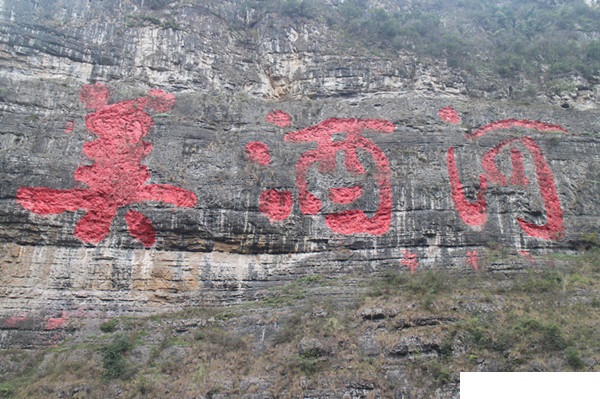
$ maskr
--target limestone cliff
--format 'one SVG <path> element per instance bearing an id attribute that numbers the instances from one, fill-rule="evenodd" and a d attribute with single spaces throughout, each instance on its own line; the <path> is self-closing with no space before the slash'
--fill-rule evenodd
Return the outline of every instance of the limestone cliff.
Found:
<path id="1" fill-rule="evenodd" d="M 226 367 L 198 368 L 189 392 L 172 382 L 155 397 L 218 397 L 237 397 L 235 392 L 272 392 L 250 398 L 302 394 L 322 397 L 457 397 L 457 381 L 440 363 L 420 363 L 429 358 L 468 362 L 477 370 L 598 369 L 598 346 L 592 338 L 583 361 L 578 358 L 587 329 L 594 331 L 595 317 L 583 317 L 581 330 L 556 334 L 552 323 L 527 321 L 510 299 L 541 301 L 539 295 L 556 294 L 554 309 L 597 304 L 596 282 L 579 271 L 557 278 L 553 268 L 580 261 L 578 251 L 598 245 L 600 131 L 597 60 L 600 56 L 597 27 L 588 18 L 569 25 L 580 12 L 597 13 L 597 2 L 537 2 L 548 16 L 561 14 L 564 37 L 584 49 L 586 64 L 570 69 L 552 57 L 575 57 L 574 52 L 543 53 L 527 69 L 518 58 L 491 55 L 489 39 L 475 20 L 456 27 L 458 12 L 445 3 L 331 1 L 319 3 L 310 1 L 42 0 L 0 0 L 0 348 L 37 348 L 57 344 L 69 335 L 87 346 L 103 320 L 115 316 L 152 314 L 184 310 L 172 319 L 138 321 L 152 331 L 134 357 L 141 370 L 158 358 L 196 361 L 190 348 L 167 355 L 168 339 L 207 343 L 209 359 L 215 346 L 260 363 L 298 351 L 284 366 L 302 372 L 302 378 L 265 368 L 264 375 L 222 376 Z M 59 397 L 133 397 L 147 388 L 83 384 L 52 390 Z M 533 346 L 550 344 L 551 361 L 537 363 L 501 340 L 514 340 L 518 333 L 527 335 Z M 342 390 L 310 378 L 337 359 L 361 371 L 330 372 Z M 495 37 L 532 26 L 515 24 L 504 1 L 489 24 L 502 24 Z M 442 32 L 442 27 L 462 32 L 461 47 L 449 42 L 439 48 L 425 42 L 428 32 Z M 24 374 L 12 357 L 0 366 L 6 376 Z M 506 330 L 486 340 L 473 338 L 485 328 Z M 455 289 L 430 271 L 453 272 Z M 551 273 L 510 280 L 533 267 Z M 236 305 L 230 313 L 204 309 L 213 305 Z M 597 257 L 582 262 L 597 274 Z M 509 316 L 484 316 L 507 308 Z M 462 59 L 468 56 L 480 63 L 477 69 Z M 419 383 L 429 372 L 436 383 Z M 356 17 L 363 3 L 367 20 Z M 0 395 L 10 391 L 0 378 Z M 476 327 L 469 314 L 482 315 Z M 418 14 L 420 26 L 405 16 Z M 113 332 L 115 325 L 102 325 L 101 330 Z M 493 285 L 492 294 L 476 293 Z M 421 371 L 407 371 L 414 362 Z"/>
<path id="2" fill-rule="evenodd" d="M 522 101 L 510 96 L 518 77 L 493 80 L 471 79 L 468 71 L 450 66 L 444 57 L 423 57 L 405 49 L 390 53 L 357 44 L 324 20 L 296 17 L 230 1 L 56 0 L 0 0 L 0 316 L 4 318 L 1 346 L 15 346 L 19 316 L 33 318 L 39 325 L 84 311 L 102 314 L 149 313 L 199 305 L 234 303 L 256 300 L 270 287 L 308 276 L 336 277 L 381 275 L 396 269 L 423 269 L 509 271 L 530 267 L 532 259 L 555 253 L 571 253 L 599 229 L 600 112 L 597 104 L 598 79 L 573 76 L 573 90 Z M 338 291 L 341 297 L 357 288 L 350 283 Z M 500 249 L 513 256 L 499 259 L 490 254 Z"/>

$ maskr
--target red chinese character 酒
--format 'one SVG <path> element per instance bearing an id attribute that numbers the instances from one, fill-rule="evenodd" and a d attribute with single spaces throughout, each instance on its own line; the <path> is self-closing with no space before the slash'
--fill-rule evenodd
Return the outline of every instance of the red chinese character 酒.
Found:
<path id="1" fill-rule="evenodd" d="M 322 209 L 322 200 L 308 190 L 307 175 L 312 166 L 318 166 L 319 172 L 326 174 L 334 172 L 336 165 L 336 154 L 341 151 L 345 157 L 345 167 L 348 172 L 357 175 L 362 175 L 366 172 L 357 155 L 358 148 L 371 155 L 377 170 L 376 179 L 379 195 L 379 207 L 373 216 L 369 217 L 361 209 L 354 209 L 328 214 L 325 218 L 327 226 L 334 232 L 346 234 L 366 233 L 376 235 L 384 235 L 388 230 L 391 222 L 392 196 L 390 181 L 390 168 L 388 159 L 381 149 L 373 142 L 362 135 L 363 131 L 370 130 L 382 133 L 390 133 L 394 131 L 394 125 L 389 121 L 377 119 L 331 118 L 316 125 L 287 134 L 283 140 L 290 142 L 317 142 L 317 147 L 302 154 L 296 165 L 296 181 L 301 212 L 306 215 L 315 215 Z M 329 189 L 329 198 L 332 202 L 340 204 L 350 204 L 362 196 L 363 191 L 361 186 L 333 188 Z M 346 133 L 345 139 L 338 141 L 333 141 L 333 134 Z"/>

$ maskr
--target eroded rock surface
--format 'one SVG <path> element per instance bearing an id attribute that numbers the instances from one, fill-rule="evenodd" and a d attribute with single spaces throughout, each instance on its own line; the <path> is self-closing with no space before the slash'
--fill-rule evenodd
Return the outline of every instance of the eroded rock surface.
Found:
<path id="1" fill-rule="evenodd" d="M 312 274 L 335 277 L 352 273 L 370 276 L 398 269 L 465 269 L 513 270 L 527 266 L 536 256 L 577 249 L 584 234 L 598 232 L 599 113 L 593 105 L 595 88 L 590 88 L 586 107 L 566 109 L 544 100 L 529 105 L 507 100 L 502 87 L 489 89 L 439 61 L 418 64 L 412 54 L 383 55 L 344 47 L 339 33 L 321 22 L 305 20 L 286 27 L 276 14 L 241 14 L 232 2 L 168 2 L 156 9 L 137 1 L 22 1 L 0 0 L 0 227 L 0 314 L 4 317 L 36 317 L 42 320 L 78 312 L 143 313 L 189 306 L 254 300 L 271 286 Z M 81 174 L 97 162 L 106 162 L 102 184 L 122 190 L 85 192 L 113 209 L 111 218 L 88 215 L 92 210 L 57 200 L 58 191 L 89 189 Z M 179 188 L 195 195 L 196 202 L 139 194 L 141 185 Z M 46 188 L 45 197 L 35 201 L 54 202 L 52 215 L 27 206 L 17 194 L 26 188 Z M 80 90 L 95 82 L 106 86 L 110 99 L 94 108 L 87 106 Z M 141 102 L 154 89 L 175 97 L 172 108 L 162 111 Z M 127 144 L 118 150 L 88 123 L 93 114 Z M 105 223 L 106 235 L 77 234 L 78 224 L 86 217 Z M 120 123 L 108 123 L 101 110 L 125 103 L 136 115 L 120 110 Z M 123 158 L 90 156 L 89 147 L 102 141 L 102 151 L 120 151 Z M 521 254 L 521 262 L 505 262 L 496 254 Z M 134 165 L 142 181 L 131 183 Z M 116 193 L 134 191 L 126 201 Z M 110 164 L 110 159 L 125 159 L 122 163 Z"/>

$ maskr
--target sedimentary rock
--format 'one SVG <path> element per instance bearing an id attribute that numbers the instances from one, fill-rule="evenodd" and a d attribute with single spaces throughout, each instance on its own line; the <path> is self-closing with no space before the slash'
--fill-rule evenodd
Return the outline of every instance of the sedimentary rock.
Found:
<path id="1" fill-rule="evenodd" d="M 599 113 L 593 106 L 565 109 L 545 101 L 529 105 L 512 102 L 465 83 L 464 74 L 438 61 L 417 65 L 407 52 L 393 58 L 340 49 L 335 32 L 322 23 L 306 21 L 284 29 L 272 14 L 241 19 L 230 2 L 209 2 L 205 5 L 171 2 L 155 10 L 138 1 L 6 1 L 0 1 L 0 141 L 0 315 L 5 318 L 34 316 L 43 321 L 84 312 L 149 312 L 187 306 L 254 299 L 266 287 L 309 274 L 337 276 L 353 273 L 368 275 L 399 269 L 451 268 L 468 270 L 485 266 L 485 248 L 501 248 L 524 257 L 576 249 L 584 234 L 598 232 Z M 235 29 L 235 24 L 254 24 L 254 29 Z"/>

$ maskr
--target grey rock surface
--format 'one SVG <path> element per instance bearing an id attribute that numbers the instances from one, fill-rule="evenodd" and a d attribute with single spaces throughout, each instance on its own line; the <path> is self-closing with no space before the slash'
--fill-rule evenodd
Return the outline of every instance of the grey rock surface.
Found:
<path id="1" fill-rule="evenodd" d="M 7 320 L 29 314 L 47 321 L 57 312 L 96 314 L 148 313 L 191 306 L 256 300 L 270 287 L 307 276 L 382 275 L 392 268 L 407 267 L 414 253 L 420 269 L 470 269 L 467 252 L 478 251 L 482 268 L 507 272 L 527 266 L 526 255 L 518 265 L 493 257 L 493 251 L 537 255 L 575 250 L 582 244 L 582 235 L 599 232 L 600 113 L 592 94 L 585 107 L 565 109 L 542 99 L 533 105 L 506 100 L 503 88 L 487 89 L 439 61 L 418 65 L 411 54 L 381 55 L 341 47 L 339 34 L 316 20 L 288 26 L 273 15 L 240 14 L 231 2 L 168 2 L 158 10 L 133 0 L 46 0 L 30 1 L 0 0 L 0 315 Z M 73 235 L 84 209 L 43 216 L 22 207 L 16 197 L 22 187 L 44 187 L 58 190 L 85 189 L 74 175 L 77 168 L 94 163 L 82 149 L 97 138 L 85 125 L 86 110 L 80 98 L 81 87 L 98 81 L 107 85 L 111 103 L 142 98 L 153 88 L 175 95 L 175 106 L 166 113 L 149 112 L 155 124 L 144 139 L 154 146 L 142 163 L 150 170 L 150 184 L 169 184 L 193 192 L 198 199 L 194 207 L 178 207 L 151 200 L 120 207 L 110 225 L 109 235 L 97 243 L 84 242 Z M 364 134 L 388 159 L 391 196 L 390 223 L 383 234 L 334 232 L 326 223 L 327 215 L 360 208 L 371 218 L 380 207 L 376 162 L 366 149 L 357 153 L 367 173 L 349 174 L 341 150 L 337 153 L 335 174 L 321 173 L 313 166 L 308 173 L 308 189 L 323 201 L 323 208 L 313 216 L 300 211 L 297 164 L 316 144 L 285 141 L 285 134 L 318 125 L 330 118 L 382 119 L 395 125 L 390 135 L 368 130 Z M 546 223 L 547 215 L 535 157 L 520 144 L 528 186 L 488 184 L 485 225 L 473 227 L 461 220 L 453 199 L 447 156 L 449 148 L 455 148 L 459 173 L 469 202 L 474 202 L 483 168 L 481 159 L 500 142 L 527 135 L 535 141 L 552 174 L 564 219 L 564 233 L 548 240 L 525 233 L 516 218 L 541 226 Z M 288 219 L 271 222 L 258 201 L 266 189 L 292 193 L 293 205 Z M 563 127 L 568 134 L 521 127 L 498 129 L 474 141 L 464 136 L 487 124 L 504 120 L 530 120 Z M 129 208 L 145 214 L 156 230 L 156 242 L 147 249 L 128 232 L 125 220 Z M 365 193 L 350 206 L 329 200 L 328 188 L 362 186 Z M 259 141 L 270 148 L 269 165 L 258 164 L 247 153 L 246 144 Z M 278 108 L 292 117 L 290 126 L 280 127 L 266 121 L 267 114 Z M 505 177 L 515 173 L 506 150 L 496 164 Z M 451 106 L 461 118 L 456 125 L 443 120 L 438 111 Z M 408 352 L 430 343 L 405 343 Z M 365 352 L 375 351 L 373 343 L 363 343 Z M 2 330 L 6 343 L 15 330 Z M 378 319 L 375 309 L 364 317 Z M 355 387 L 357 393 L 370 388 Z"/>

